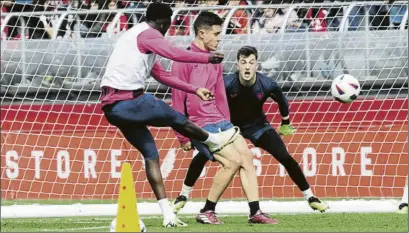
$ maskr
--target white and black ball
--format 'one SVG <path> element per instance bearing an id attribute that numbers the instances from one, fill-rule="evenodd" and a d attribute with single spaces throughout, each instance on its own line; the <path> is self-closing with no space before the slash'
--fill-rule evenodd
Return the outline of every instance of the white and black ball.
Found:
<path id="1" fill-rule="evenodd" d="M 338 101 L 342 103 L 350 103 L 357 99 L 360 93 L 361 89 L 359 81 L 353 76 L 348 74 L 344 74 L 338 76 L 333 80 L 331 88 L 331 93 L 334 98 Z"/>

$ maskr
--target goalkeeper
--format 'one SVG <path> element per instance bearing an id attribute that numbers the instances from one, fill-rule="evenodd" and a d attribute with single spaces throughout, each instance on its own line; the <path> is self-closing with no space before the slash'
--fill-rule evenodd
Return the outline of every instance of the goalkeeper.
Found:
<path id="1" fill-rule="evenodd" d="M 263 149 L 268 152 L 283 165 L 291 178 L 302 192 L 304 198 L 308 203 L 312 209 L 323 212 L 329 208 L 327 204 L 315 197 L 298 163 L 288 152 L 284 143 L 279 134 L 284 136 L 293 134 L 296 130 L 290 123 L 288 102 L 281 89 L 276 82 L 261 73 L 256 72 L 258 67 L 257 62 L 258 53 L 255 47 L 245 46 L 238 50 L 236 64 L 238 72 L 228 76 L 224 79 L 232 123 L 240 128 L 244 138 L 249 139 L 254 145 Z M 200 153 L 194 157 L 189 167 L 180 196 L 175 199 L 172 204 L 174 213 L 179 212 L 184 206 L 189 197 L 195 183 L 199 177 L 208 159 L 207 157 Z M 282 121 L 277 133 L 267 120 L 262 108 L 264 103 L 270 96 L 278 103 Z M 184 144 L 182 149 L 187 150 L 191 149 L 191 143 Z"/>

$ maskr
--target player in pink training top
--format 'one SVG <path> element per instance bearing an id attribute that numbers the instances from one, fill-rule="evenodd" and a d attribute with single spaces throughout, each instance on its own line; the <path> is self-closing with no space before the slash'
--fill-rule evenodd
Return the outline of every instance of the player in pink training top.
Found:
<path id="1" fill-rule="evenodd" d="M 133 27 L 120 36 L 110 57 L 101 84 L 102 90 L 101 103 L 104 114 L 109 123 L 116 126 L 133 146 L 140 151 L 144 158 L 147 178 L 162 210 L 164 220 L 162 224 L 166 227 L 187 226 L 175 216 L 167 199 L 159 164 L 159 154 L 152 136 L 147 126 L 170 127 L 185 136 L 204 143 L 214 152 L 216 152 L 235 140 L 240 132 L 236 129 L 221 133 L 209 133 L 191 122 L 183 115 L 173 109 L 167 104 L 144 92 L 146 79 L 151 75 L 158 81 L 176 89 L 196 95 L 202 100 L 212 100 L 212 93 L 208 90 L 182 81 L 168 72 L 155 60 L 156 54 L 179 62 L 214 63 L 220 63 L 223 59 L 223 54 L 212 54 L 196 53 L 173 47 L 163 36 L 169 28 L 171 21 L 172 11 L 170 7 L 165 4 L 157 3 L 151 3 L 148 8 L 146 14 L 147 21 Z"/>
<path id="2" fill-rule="evenodd" d="M 271 219 L 264 213 L 260 209 L 259 204 L 258 183 L 255 168 L 253 164 L 253 156 L 241 134 L 234 142 L 217 153 L 213 153 L 210 149 L 193 138 L 191 141 L 193 146 L 200 152 L 211 160 L 219 162 L 222 166 L 214 177 L 214 180 L 204 207 L 196 217 L 196 221 L 205 224 L 224 224 L 217 217 L 215 211 L 216 204 L 236 173 L 240 170 L 241 183 L 248 200 L 250 209 L 249 223 L 274 224 L 278 224 L 277 220 Z M 222 72 L 223 70 L 222 64 L 198 64 L 193 62 L 189 64 L 185 63 L 175 62 L 172 67 L 172 73 L 181 79 L 186 82 L 205 87 L 215 94 L 215 100 L 208 102 L 204 102 L 195 96 L 172 88 L 172 105 L 175 109 L 189 117 L 192 121 L 210 132 L 229 131 L 233 126 L 230 122 L 230 116 Z M 220 39 L 223 20 L 215 14 L 210 12 L 201 12 L 194 23 L 195 37 L 194 42 L 190 45 L 189 50 L 204 54 L 208 54 L 217 49 Z M 185 151 L 192 149 L 189 139 L 179 134 L 176 134 L 182 146 Z"/>

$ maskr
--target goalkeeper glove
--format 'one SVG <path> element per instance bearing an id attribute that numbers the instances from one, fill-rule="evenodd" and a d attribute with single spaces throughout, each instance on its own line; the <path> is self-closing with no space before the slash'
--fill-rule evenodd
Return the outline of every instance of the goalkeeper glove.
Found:
<path id="1" fill-rule="evenodd" d="M 278 131 L 280 135 L 286 136 L 294 134 L 296 131 L 296 129 L 290 124 L 281 124 L 283 125 L 279 126 Z"/>

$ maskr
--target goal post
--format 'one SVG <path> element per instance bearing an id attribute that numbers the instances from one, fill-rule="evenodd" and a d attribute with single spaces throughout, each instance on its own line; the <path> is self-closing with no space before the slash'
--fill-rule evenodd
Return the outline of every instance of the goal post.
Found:
<path id="1" fill-rule="evenodd" d="M 407 3 L 397 1 L 390 5 L 380 2 L 277 4 L 271 5 L 187 6 L 176 8 L 171 29 L 166 37 L 175 44 L 186 48 L 193 39 L 193 21 L 198 13 L 207 9 L 226 16 L 220 50 L 225 53 L 224 74 L 235 72 L 236 53 L 241 46 L 252 45 L 258 49 L 260 71 L 277 81 L 289 99 L 291 120 L 297 131 L 293 136 L 284 137 L 288 150 L 299 163 L 315 194 L 321 198 L 401 198 L 408 173 L 408 33 L 406 25 L 408 14 Z M 100 18 L 109 11 L 84 10 L 8 13 L 2 14 L 1 68 L 1 198 L 18 204 L 20 200 L 89 201 L 100 203 L 117 199 L 121 163 L 128 162 L 132 164 L 137 199 L 155 199 L 146 177 L 143 159 L 137 150 L 130 145 L 116 128 L 108 124 L 98 104 L 100 80 L 104 73 L 106 62 L 118 36 L 142 18 L 144 9 L 111 9 L 112 18 Z M 171 128 L 150 127 L 160 154 L 161 168 L 168 197 L 173 198 L 179 194 L 190 162 L 198 151 L 182 152 Z M 254 155 L 254 163 L 257 173 L 261 198 L 266 200 L 303 197 L 281 165 L 273 157 L 249 143 Z M 358 78 L 362 87 L 361 95 L 352 104 L 341 104 L 332 99 L 329 89 L 333 78 L 346 72 Z M 194 199 L 206 198 L 218 167 L 217 163 L 208 163 L 192 193 Z M 38 18 L 49 25 L 53 31 L 50 38 L 31 38 L 29 25 L 23 25 L 23 31 L 16 26 L 17 22 L 23 24 L 28 16 Z M 150 78 L 146 84 L 146 91 L 170 103 L 170 89 Z M 233 200 L 245 198 L 237 175 L 223 195 L 222 200 Z M 270 99 L 264 107 L 268 119 L 275 129 L 279 124 L 280 118 L 277 105 Z M 86 33 L 84 19 L 91 16 L 101 24 L 102 32 L 96 37 Z M 11 30 L 21 30 L 23 36 L 17 39 Z M 161 63 L 169 70 L 171 62 L 161 58 Z M 65 33 L 58 33 L 64 24 Z M 22 20 L 11 21 L 20 15 Z"/>

